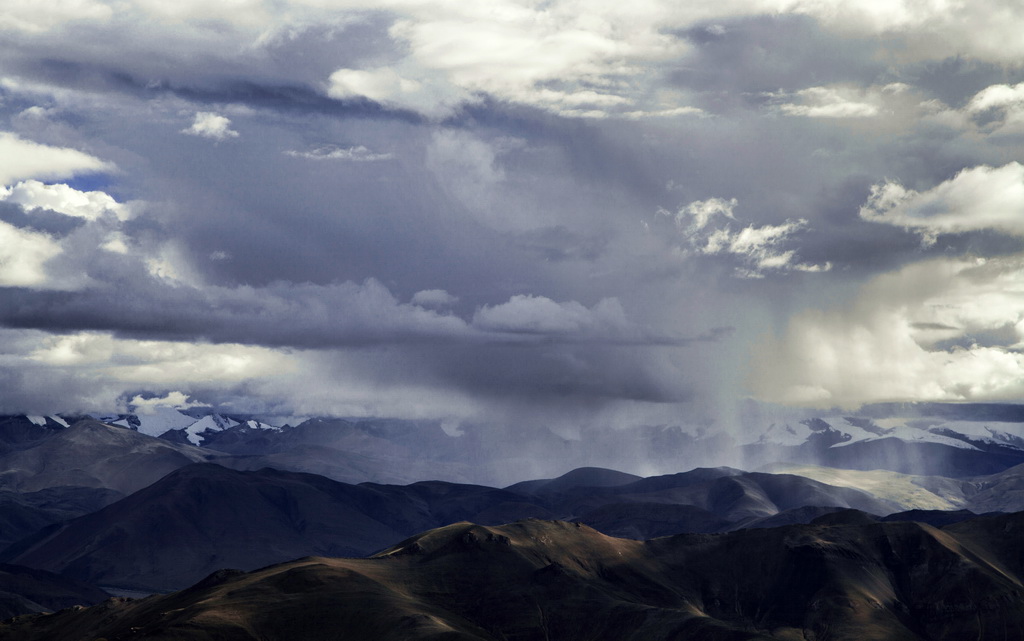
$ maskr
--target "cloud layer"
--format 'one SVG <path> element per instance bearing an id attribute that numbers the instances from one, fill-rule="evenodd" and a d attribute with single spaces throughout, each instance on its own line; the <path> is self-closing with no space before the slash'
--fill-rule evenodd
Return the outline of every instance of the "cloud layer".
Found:
<path id="1" fill-rule="evenodd" d="M 217 405 L 236 412 L 408 416 L 484 422 L 509 430 L 555 426 L 576 438 L 597 424 L 616 429 L 690 421 L 732 432 L 744 428 L 734 405 L 751 396 L 775 403 L 848 407 L 879 401 L 1020 401 L 1023 169 L 1024 11 L 1014 2 L 724 0 L 717 3 L 511 2 L 251 0 L 229 3 L 86 0 L 68 3 L 14 3 L 0 16 L 0 376 L 3 411 L 83 411 L 157 399 Z"/>
<path id="2" fill-rule="evenodd" d="M 1024 318 L 1024 263 L 1021 256 L 1010 259 L 976 260 L 933 260 L 913 265 L 869 282 L 850 305 L 835 309 L 806 311 L 792 318 L 783 336 L 763 344 L 758 353 L 752 382 L 758 397 L 797 405 L 854 410 L 866 403 L 917 401 L 944 402 L 1008 402 L 1024 395 L 1024 325 L 1017 319 Z"/>

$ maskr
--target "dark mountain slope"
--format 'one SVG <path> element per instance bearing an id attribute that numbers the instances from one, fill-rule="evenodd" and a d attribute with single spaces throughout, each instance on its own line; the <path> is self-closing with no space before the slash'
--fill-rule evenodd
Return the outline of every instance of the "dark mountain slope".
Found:
<path id="1" fill-rule="evenodd" d="M 51 573 L 14 565 L 0 564 L 0 620 L 23 614 L 55 611 L 77 605 L 91 605 L 109 598 L 108 594 L 98 588 Z"/>
<path id="2" fill-rule="evenodd" d="M 607 533 L 639 539 L 678 533 L 723 531 L 752 526 L 785 512 L 775 523 L 809 520 L 821 512 L 799 508 L 857 508 L 885 514 L 892 511 L 886 504 L 856 490 L 834 487 L 796 476 L 698 470 L 693 473 L 652 478 L 614 487 L 573 488 L 566 494 L 534 496 L 489 487 L 430 481 L 403 486 L 370 484 L 348 485 L 315 475 L 276 471 L 238 472 L 213 464 L 197 464 L 176 470 L 158 482 L 99 511 L 47 529 L 11 545 L 0 554 L 0 559 L 55 572 L 98 585 L 157 591 L 181 588 L 223 566 L 248 570 L 306 555 L 365 556 L 417 532 L 465 520 L 494 526 L 528 517 L 551 518 L 568 514 Z"/>
<path id="3" fill-rule="evenodd" d="M 0 490 L 0 550 L 14 542 L 54 523 L 75 518 L 95 511 L 123 497 L 119 492 L 102 488 L 70 487 L 56 487 L 34 492 L 22 493 Z"/>
<path id="4" fill-rule="evenodd" d="M 0 416 L 0 453 L 24 448 L 34 443 L 49 437 L 65 429 L 62 425 L 49 418 L 43 418 L 42 425 L 22 415 L 14 416 Z"/>
<path id="5" fill-rule="evenodd" d="M 397 485 L 359 484 L 359 488 L 373 492 L 368 494 L 369 500 L 361 503 L 361 509 L 381 520 L 398 525 L 408 535 L 428 529 L 464 520 L 468 520 L 487 525 L 496 525 L 526 518 L 550 518 L 554 515 L 544 506 L 544 502 L 529 496 L 508 491 L 484 486 L 448 483 L 440 481 L 424 481 L 403 486 Z M 411 505 L 420 516 L 419 520 L 413 519 L 409 513 L 403 515 L 397 508 Z"/>
<path id="6" fill-rule="evenodd" d="M 211 458 L 214 454 L 194 447 L 174 444 L 127 429 L 109 425 L 93 420 L 83 420 L 33 443 L 27 448 L 9 451 L 0 456 L 0 488 L 22 491 L 32 491 L 61 486 L 77 486 L 105 488 L 128 494 L 151 484 L 175 469 Z"/>
<path id="7" fill-rule="evenodd" d="M 66 523 L 33 542 L 22 542 L 5 553 L 12 562 L 60 573 L 90 583 L 128 588 L 164 590 L 185 587 L 220 567 L 236 567 L 247 570 L 310 554 L 341 556 L 362 556 L 406 535 L 363 514 L 347 495 L 360 490 L 322 477 L 268 470 L 255 473 L 236 472 L 210 463 L 178 469 L 160 481 L 101 510 Z"/>
<path id="8" fill-rule="evenodd" d="M 607 504 L 593 509 L 578 517 L 575 522 L 583 523 L 607 535 L 628 539 L 643 540 L 685 532 L 694 533 L 708 533 L 725 531 L 733 528 L 734 523 L 702 508 L 690 505 L 640 502 L 628 502 Z"/>
<path id="9" fill-rule="evenodd" d="M 786 510 L 807 506 L 853 508 L 878 514 L 887 514 L 897 510 L 896 506 L 857 489 L 836 487 L 795 475 L 783 474 L 748 473 L 728 468 L 698 469 L 685 473 L 646 478 L 635 482 L 608 488 L 573 488 L 564 493 L 544 496 L 560 518 L 578 518 L 597 509 L 616 504 L 647 503 L 695 506 L 734 523 L 772 516 Z"/>
<path id="10" fill-rule="evenodd" d="M 408 486 L 349 485 L 315 475 L 265 469 L 257 472 L 238 472 L 213 464 L 198 464 L 176 470 L 158 482 L 99 511 L 51 528 L 12 546 L 3 552 L 4 559 L 102 585 L 160 591 L 185 587 L 218 568 L 231 567 L 247 570 L 307 555 L 365 556 L 419 531 L 469 518 L 492 523 L 502 523 L 529 516 L 550 514 L 523 496 L 492 488 L 426 481 Z"/>
<path id="11" fill-rule="evenodd" d="M 0 626 L 0 639 L 20 641 L 139 637 L 155 641 L 336 639 L 529 641 L 607 639 L 626 641 L 789 639 L 948 641 L 1001 641 L 1024 636 L 1024 539 L 1005 534 L 1024 528 L 1024 516 L 1017 514 L 964 522 L 943 530 L 916 523 L 863 523 L 801 525 L 717 535 L 683 535 L 642 542 L 606 537 L 587 527 L 559 522 L 528 521 L 495 528 L 459 523 L 413 537 L 372 559 L 304 559 L 245 574 L 223 572 L 183 592 L 136 601 L 110 601 L 94 608 L 20 620 Z"/>
<path id="12" fill-rule="evenodd" d="M 977 513 L 981 513 L 993 511 L 1002 511 L 1006 512 L 1024 510 L 1024 465 L 1018 465 L 995 474 L 971 479 L 965 486 L 968 504 L 971 510 Z"/>
<path id="13" fill-rule="evenodd" d="M 552 479 L 539 479 L 520 482 L 505 488 L 510 491 L 522 493 L 539 494 L 547 494 L 566 491 L 578 487 L 611 487 L 623 485 L 641 480 L 639 476 L 605 468 L 589 467 L 575 469 L 559 477 Z"/>
<path id="14" fill-rule="evenodd" d="M 978 518 L 978 515 L 968 510 L 955 510 L 951 511 L 929 510 L 912 510 L 903 512 L 891 514 L 879 519 L 886 522 L 903 521 L 911 521 L 930 524 L 935 527 L 943 527 L 963 521 Z"/>
<path id="15" fill-rule="evenodd" d="M 641 492 L 646 493 L 687 487 L 724 478 L 738 476 L 747 473 L 742 470 L 728 467 L 718 467 L 714 468 L 697 468 L 684 472 L 643 478 L 624 486 L 620 486 L 625 492 L 636 493 Z"/>

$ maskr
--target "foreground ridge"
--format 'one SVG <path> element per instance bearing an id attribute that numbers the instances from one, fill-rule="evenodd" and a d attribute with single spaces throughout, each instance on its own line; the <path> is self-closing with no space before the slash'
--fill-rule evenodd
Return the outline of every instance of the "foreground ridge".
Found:
<path id="1" fill-rule="evenodd" d="M 1024 513 L 977 518 L 940 528 L 913 522 L 875 522 L 853 510 L 826 516 L 811 524 L 719 534 L 684 534 L 644 542 L 610 537 L 579 523 L 531 520 L 490 527 L 463 522 L 425 532 L 367 559 L 306 558 L 247 573 L 220 571 L 187 590 L 140 600 L 111 599 L 97 606 L 18 618 L 0 625 L 0 640 L 54 640 L 90 638 L 174 640 L 209 639 L 312 640 L 346 638 L 375 639 L 537 639 L 789 639 L 1009 639 L 1024 636 L 1024 535 Z"/>

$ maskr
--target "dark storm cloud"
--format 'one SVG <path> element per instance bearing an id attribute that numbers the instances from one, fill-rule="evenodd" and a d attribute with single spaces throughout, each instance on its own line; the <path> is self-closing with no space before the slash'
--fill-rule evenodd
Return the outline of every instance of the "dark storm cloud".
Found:
<path id="1" fill-rule="evenodd" d="M 124 337 L 167 340 L 207 341 L 312 348 L 454 338 L 467 333 L 464 321 L 399 304 L 382 285 L 372 282 L 362 286 L 351 284 L 335 286 L 284 286 L 268 291 L 208 288 L 168 287 L 145 281 L 119 284 L 117 288 L 76 292 L 34 292 L 18 289 L 3 289 L 4 309 L 1 322 L 8 327 L 65 332 L 88 330 L 109 331 Z"/>
<path id="2" fill-rule="evenodd" d="M 624 402 L 663 404 L 690 401 L 701 385 L 666 357 L 669 352 L 685 354 L 689 344 L 714 342 L 729 332 L 725 328 L 691 339 L 646 336 L 638 326 L 600 324 L 586 330 L 592 316 L 599 318 L 598 310 L 573 309 L 572 321 L 582 323 L 584 329 L 561 331 L 566 318 L 556 313 L 539 319 L 534 313 L 517 332 L 514 326 L 490 327 L 399 303 L 377 282 L 360 285 L 282 287 L 275 291 L 206 289 L 202 292 L 181 286 L 162 288 L 152 283 L 142 292 L 129 292 L 123 287 L 103 291 L 27 293 L 24 289 L 0 289 L 3 326 L 75 336 L 88 329 L 126 339 L 186 342 L 202 350 L 204 342 L 256 345 L 305 350 L 294 355 L 305 371 L 301 391 L 266 383 L 209 384 L 200 379 L 150 389 L 187 389 L 192 396 L 214 404 L 230 402 L 235 411 L 276 412 L 353 412 L 307 401 L 302 396 L 356 376 L 362 386 L 435 389 L 434 394 L 467 394 L 479 405 L 496 407 L 485 414 L 489 422 L 504 425 L 515 416 L 533 415 L 537 421 L 553 420 L 569 412 L 599 413 L 606 405 Z M 59 374 L 60 407 L 97 409 L 89 395 L 119 396 L 78 366 Z M 53 395 L 37 381 L 56 374 L 41 366 L 14 374 L 6 398 L 33 408 L 47 407 L 38 399 Z M 385 404 L 399 416 L 411 410 L 400 393 Z M 344 408 L 345 391 L 328 392 Z M 458 414 L 467 412 L 456 403 L 447 410 Z M 129 367 L 138 355 L 119 358 Z M 35 394 L 23 391 L 32 381 Z"/>
<path id="3" fill-rule="evenodd" d="M 326 283 L 371 278 L 398 285 L 395 290 L 404 295 L 440 287 L 482 303 L 481 297 L 471 295 L 482 280 L 492 283 L 488 301 L 511 294 L 510 285 L 493 285 L 512 271 L 524 277 L 540 270 L 524 251 L 510 248 L 496 231 L 484 227 L 439 189 L 433 177 L 417 168 L 407 156 L 410 144 L 423 139 L 416 130 L 393 132 L 376 133 L 350 125 L 336 134 L 328 124 L 326 134 L 307 130 L 268 138 L 269 146 L 244 138 L 237 145 L 252 150 L 244 162 L 244 179 L 240 180 L 237 150 L 222 147 L 187 165 L 187 157 L 162 159 L 169 180 L 160 188 L 180 192 L 175 210 L 162 214 L 162 225 L 149 231 L 157 237 L 181 238 L 183 250 L 193 257 L 194 262 L 215 284 L 264 286 L 275 281 Z M 359 164 L 288 157 L 281 150 L 310 146 L 309 140 L 349 139 L 395 156 L 395 160 Z M 209 260 L 218 251 L 223 260 Z M 475 264 L 475 271 L 459 268 Z M 195 184 L 210 186 L 196 191 Z"/>
<path id="4" fill-rule="evenodd" d="M 213 147 L 201 139 L 185 138 L 169 127 L 163 139 L 144 141 L 147 146 L 159 145 L 166 153 L 148 160 L 154 187 L 176 205 L 126 223 L 132 235 L 148 234 L 158 239 L 174 238 L 213 284 L 262 286 L 275 281 L 327 283 L 376 277 L 403 298 L 420 290 L 444 288 L 460 298 L 467 312 L 475 305 L 500 302 L 523 290 L 559 299 L 573 298 L 593 302 L 603 296 L 618 295 L 618 286 L 608 289 L 609 281 L 580 282 L 572 273 L 602 260 L 611 281 L 630 278 L 605 251 L 613 237 L 620 252 L 642 235 L 638 219 L 652 214 L 661 203 L 661 187 L 639 169 L 616 173 L 617 162 L 630 166 L 629 136 L 607 138 L 592 125 L 577 126 L 569 148 L 565 134 L 550 140 L 523 120 L 514 123 L 522 129 L 479 128 L 465 142 L 494 150 L 493 168 L 481 177 L 479 189 L 470 183 L 476 165 L 443 164 L 423 167 L 423 149 L 435 145 L 434 128 L 393 122 L 367 124 L 325 117 L 271 121 L 243 114 L 231 120 L 241 136 Z M 373 153 L 387 154 L 390 159 L 368 164 L 291 157 L 283 151 L 315 148 L 324 144 L 365 146 Z M 535 211 L 536 222 L 513 229 L 500 228 L 504 220 L 515 221 L 524 210 Z M 486 202 L 464 202 L 463 193 L 496 194 Z M 663 166 L 658 170 L 666 181 L 676 172 Z M 559 257 L 560 269 L 538 258 Z M 257 126 L 261 135 L 248 135 Z"/>
<path id="5" fill-rule="evenodd" d="M 790 91 L 840 82 L 867 85 L 886 77 L 888 65 L 878 56 L 880 45 L 875 38 L 838 37 L 835 32 L 808 16 L 778 15 L 716 21 L 695 26 L 677 34 L 695 44 L 696 51 L 684 60 L 681 66 L 670 72 L 672 82 L 701 92 L 701 105 L 713 111 L 734 106 L 738 100 L 755 106 L 765 101 L 764 93 Z"/>
<path id="6" fill-rule="evenodd" d="M 35 370 L 6 368 L 0 370 L 0 385 L 6 391 L 0 398 L 0 413 L 9 415 L 22 413 L 40 415 L 45 415 L 57 412 L 76 411 L 74 408 L 90 407 L 90 398 L 96 394 L 96 383 L 85 377 L 66 376 L 56 377 L 53 373 L 42 368 Z M 57 383 L 60 387 L 60 393 L 55 395 L 53 387 Z"/>
<path id="7" fill-rule="evenodd" d="M 290 78 L 301 77 L 308 83 L 320 83 L 339 67 L 357 67 L 396 61 L 404 52 L 387 33 L 394 22 L 394 16 L 384 11 L 364 11 L 356 14 L 349 14 L 344 22 L 337 24 L 309 24 L 302 27 L 278 32 L 262 42 L 260 54 L 265 61 L 259 66 L 262 73 L 277 73 Z"/>
<path id="8" fill-rule="evenodd" d="M 214 73 L 208 75 L 162 76 L 145 76 L 121 67 L 112 67 L 107 64 L 63 59 L 46 59 L 13 65 L 23 77 L 28 77 L 57 86 L 72 87 L 85 91 L 119 92 L 144 101 L 171 96 L 194 103 L 198 106 L 209 105 L 237 104 L 284 113 L 305 114 L 320 114 L 335 117 L 374 118 L 395 119 L 410 122 L 421 122 L 424 118 L 413 111 L 386 107 L 365 98 L 338 99 L 328 96 L 314 86 L 281 79 L 242 78 Z"/>
<path id="9" fill-rule="evenodd" d="M 693 338 L 659 335 L 634 324 L 614 311 L 610 315 L 600 304 L 589 309 L 577 303 L 558 303 L 545 298 L 521 298 L 480 310 L 472 321 L 399 301 L 378 281 L 324 285 L 282 283 L 262 288 L 192 287 L 166 284 L 123 270 L 121 279 L 105 287 L 75 291 L 33 291 L 21 288 L 0 288 L 0 324 L 7 327 L 61 332 L 108 331 L 124 337 L 166 340 L 183 340 L 285 347 L 313 348 L 412 343 L 460 343 L 561 344 L 684 345 Z M 714 340 L 713 334 L 695 340 Z M 500 314 L 501 322 L 490 320 Z"/>
<path id="10" fill-rule="evenodd" d="M 236 103 L 258 108 L 283 112 L 316 113 L 338 117 L 389 118 L 418 123 L 424 119 L 413 111 L 386 107 L 365 98 L 339 99 L 328 97 L 308 86 L 292 85 L 273 85 L 242 81 L 227 81 L 222 85 L 208 88 L 167 85 L 147 85 L 146 92 L 166 92 L 198 104 L 213 104 Z"/>
<path id="11" fill-rule="evenodd" d="M 943 102 L 954 107 L 961 107 L 974 95 L 989 86 L 1002 83 L 1012 84 L 1024 80 L 1024 69 L 1002 65 L 958 55 L 938 61 L 927 61 L 907 66 L 900 70 L 900 79 L 920 87 Z"/>
<path id="12" fill-rule="evenodd" d="M 201 27 L 197 30 L 181 29 L 155 21 L 136 21 L 126 12 L 110 21 L 80 21 L 69 31 L 61 35 L 45 32 L 6 30 L 0 46 L 6 52 L 5 67 L 58 82 L 63 86 L 82 86 L 112 80 L 112 70 L 119 70 L 131 77 L 180 82 L 188 79 L 201 84 L 219 79 L 289 79 L 303 84 L 320 82 L 338 67 L 361 64 L 367 60 L 392 61 L 402 54 L 387 32 L 395 17 L 383 11 L 368 10 L 339 13 L 303 23 L 270 22 L 262 33 L 252 33 L 248 24 L 227 24 L 213 37 Z"/>
<path id="13" fill-rule="evenodd" d="M 639 349 L 595 344 L 571 345 L 490 344 L 479 346 L 456 345 L 443 348 L 419 344 L 403 354 L 385 355 L 375 350 L 365 351 L 362 357 L 367 371 L 377 370 L 378 376 L 420 384 L 426 379 L 443 389 L 459 389 L 476 398 L 499 401 L 510 407 L 522 408 L 532 403 L 541 403 L 568 408 L 619 401 L 636 401 L 654 403 L 676 403 L 689 400 L 695 391 L 691 380 L 681 384 L 679 375 L 659 354 L 664 348 Z M 391 366 L 385 371 L 371 363 L 381 359 Z"/>
<path id="14" fill-rule="evenodd" d="M 537 108 L 484 98 L 478 103 L 469 104 L 445 120 L 445 124 L 456 128 L 480 131 L 490 135 L 513 135 L 529 143 L 524 150 L 512 150 L 501 162 L 509 169 L 530 174 L 538 171 L 538 155 L 531 150 L 542 148 L 558 150 L 543 168 L 551 177 L 566 173 L 583 188 L 606 187 L 627 192 L 630 198 L 645 198 L 647 207 L 655 207 L 666 183 L 678 175 L 678 149 L 670 150 L 660 144 L 636 144 L 650 133 L 650 124 L 624 121 L 589 121 L 585 119 L 565 119 Z M 700 129 L 692 122 L 677 123 L 688 129 Z"/>
<path id="15" fill-rule="evenodd" d="M 908 230 L 892 228 L 886 229 L 875 223 L 865 221 L 859 215 L 859 210 L 868 199 L 871 181 L 866 178 L 850 180 L 818 195 L 816 202 L 819 217 L 813 226 L 801 238 L 800 254 L 802 259 L 812 263 L 832 261 L 836 268 L 856 277 L 896 269 L 912 261 L 951 255 L 1001 256 L 1019 252 L 1021 245 L 1019 239 L 988 231 L 944 235 L 932 246 L 922 246 L 920 235 Z"/>
<path id="16" fill-rule="evenodd" d="M 171 96 L 203 106 L 235 103 L 255 108 L 294 114 L 321 114 L 333 117 L 379 118 L 418 122 L 424 118 L 411 110 L 382 105 L 363 97 L 341 99 L 328 96 L 323 89 L 325 80 L 333 70 L 347 65 L 358 66 L 368 59 L 379 63 L 400 55 L 386 32 L 394 18 L 383 12 L 368 11 L 350 14 L 335 24 L 313 24 L 272 32 L 257 46 L 248 48 L 247 56 L 240 57 L 232 39 L 236 34 L 226 33 L 223 42 L 194 44 L 186 42 L 160 43 L 157 35 L 153 45 L 167 47 L 162 50 L 146 48 L 143 33 L 131 38 L 129 29 L 112 25 L 80 25 L 61 49 L 66 55 L 57 55 L 51 43 L 28 37 L 0 38 L 0 50 L 5 58 L 5 71 L 35 83 L 96 93 L 121 93 L 140 100 L 152 100 Z M 101 49 L 91 45 L 96 42 L 106 43 Z"/>
<path id="17" fill-rule="evenodd" d="M 0 220 L 8 223 L 16 227 L 37 231 L 59 237 L 65 236 L 87 223 L 84 219 L 72 217 L 44 209 L 36 209 L 29 215 L 20 205 L 6 202 L 0 202 Z"/>
<path id="18" fill-rule="evenodd" d="M 530 252 L 534 252 L 543 260 L 555 261 L 580 259 L 594 260 L 605 250 L 609 240 L 595 237 L 587 237 L 575 234 L 562 226 L 527 231 L 516 236 L 512 242 L 519 244 Z"/>

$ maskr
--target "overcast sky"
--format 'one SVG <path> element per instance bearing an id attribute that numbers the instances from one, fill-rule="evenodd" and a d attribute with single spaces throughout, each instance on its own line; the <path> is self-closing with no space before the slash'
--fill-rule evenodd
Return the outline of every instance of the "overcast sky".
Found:
<path id="1" fill-rule="evenodd" d="M 622 1 L 196 0 L 0 1 L 0 412 L 120 411 L 145 398 L 265 415 L 384 416 L 554 426 L 560 430 L 694 421 L 735 430 L 737 400 L 845 410 L 876 402 L 1019 402 L 1024 394 L 1024 10 L 1018 0 L 811 0 Z"/>

